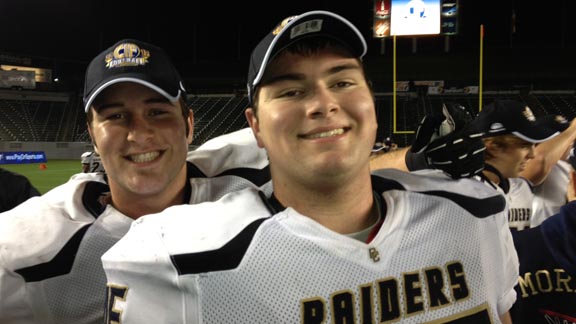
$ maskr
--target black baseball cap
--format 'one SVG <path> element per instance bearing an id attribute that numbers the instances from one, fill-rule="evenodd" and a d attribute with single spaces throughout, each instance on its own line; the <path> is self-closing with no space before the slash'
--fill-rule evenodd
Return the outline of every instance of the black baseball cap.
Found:
<path id="1" fill-rule="evenodd" d="M 548 114 L 550 115 L 540 116 L 542 117 L 537 117 L 537 124 L 541 125 L 542 126 L 556 131 L 561 132 L 565 131 L 570 125 L 570 123 L 564 116 L 560 115 L 552 114 Z"/>
<path id="2" fill-rule="evenodd" d="M 479 113 L 473 122 L 477 129 L 484 133 L 484 137 L 488 137 L 512 134 L 530 143 L 538 143 L 543 142 L 559 134 L 558 131 L 545 127 L 538 123 L 531 109 L 524 103 L 514 100 L 507 100 L 496 100 L 485 106 Z"/>
<path id="3" fill-rule="evenodd" d="M 87 69 L 85 77 L 84 102 L 85 111 L 87 113 L 96 96 L 109 86 L 121 82 L 135 82 L 151 88 L 173 102 L 177 101 L 182 96 L 187 96 L 182 79 L 165 51 L 157 46 L 133 39 L 123 39 L 101 53 L 92 60 Z"/>
<path id="4" fill-rule="evenodd" d="M 252 52 L 249 65 L 247 89 L 250 106 L 253 102 L 254 90 L 261 80 L 267 66 L 274 57 L 281 51 L 290 45 L 304 38 L 321 36 L 331 38 L 337 40 L 350 50 L 357 57 L 361 59 L 365 54 L 367 50 L 366 41 L 358 29 L 350 22 L 346 19 L 334 13 L 326 11 L 310 11 L 299 15 L 286 18 L 275 28 L 262 39 Z"/>

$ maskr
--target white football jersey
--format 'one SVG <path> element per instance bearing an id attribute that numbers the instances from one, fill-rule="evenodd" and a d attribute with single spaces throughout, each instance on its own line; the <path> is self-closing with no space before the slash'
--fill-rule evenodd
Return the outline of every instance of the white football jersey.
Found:
<path id="1" fill-rule="evenodd" d="M 533 217 L 532 205 L 535 197 L 530 183 L 525 178 L 509 178 L 510 187 L 506 196 L 509 202 L 509 211 L 508 220 L 509 226 L 512 231 L 520 231 L 535 226 L 533 223 Z"/>
<path id="2" fill-rule="evenodd" d="M 570 173 L 572 168 L 568 162 L 561 160 L 559 160 L 553 167 L 543 183 L 534 187 L 533 217 L 531 225 L 536 227 L 540 224 L 547 218 L 558 213 L 561 207 L 565 205 L 567 201 L 566 198 L 567 190 L 570 179 Z"/>
<path id="3" fill-rule="evenodd" d="M 484 176 L 476 176 L 472 178 L 484 183 L 487 186 L 504 195 L 509 206 L 509 212 L 507 216 L 507 225 L 511 231 L 520 231 L 534 226 L 536 225 L 531 225 L 533 221 L 533 213 L 532 208 L 534 196 L 530 183 L 525 178 L 512 178 L 506 179 L 500 178 L 500 183 L 497 185 Z"/>
<path id="4" fill-rule="evenodd" d="M 509 249 L 512 240 L 510 232 L 505 225 L 507 209 L 503 196 L 472 179 L 451 180 L 439 172 L 412 174 L 390 169 L 375 171 L 373 178 L 373 188 L 382 205 L 383 224 L 370 242 L 366 243 L 332 231 L 291 208 L 278 209 L 262 194 L 252 188 L 229 194 L 217 202 L 171 207 L 159 214 L 145 216 L 134 222 L 129 232 L 102 257 L 108 281 L 107 323 L 141 324 L 146 323 L 375 323 L 400 321 L 404 323 L 500 323 L 499 315 L 510 309 L 516 297 L 514 289 L 518 278 L 518 260 L 515 252 Z"/>
<path id="5" fill-rule="evenodd" d="M 42 196 L 31 199 L 11 211 L 0 214 L 0 323 L 5 324 L 90 324 L 103 323 L 106 294 L 106 280 L 100 259 L 103 253 L 125 234 L 133 221 L 110 205 L 101 205 L 100 198 L 109 191 L 103 173 L 80 173 L 71 177 L 69 181 Z M 269 186 L 269 175 L 266 158 L 262 164 L 254 162 L 259 157 L 247 157 L 256 150 L 244 150 L 237 146 L 238 150 L 232 149 L 213 150 L 208 154 L 191 152 L 188 157 L 188 182 L 186 190 L 190 197 L 189 204 L 220 199 L 225 193 L 254 186 Z M 266 165 L 261 169 L 254 169 L 251 165 Z M 251 161 L 250 166 L 243 165 L 241 161 Z M 228 159 L 223 164 L 219 159 Z M 218 169 L 225 165 L 228 169 Z"/>

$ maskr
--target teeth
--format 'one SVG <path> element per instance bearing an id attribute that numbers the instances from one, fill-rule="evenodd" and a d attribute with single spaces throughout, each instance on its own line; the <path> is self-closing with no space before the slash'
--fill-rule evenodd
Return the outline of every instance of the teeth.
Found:
<path id="1" fill-rule="evenodd" d="M 151 152 L 140 154 L 135 155 L 131 155 L 129 158 L 134 162 L 138 163 L 142 163 L 151 161 L 158 157 L 160 154 L 160 153 L 156 151 L 157 152 Z"/>
<path id="2" fill-rule="evenodd" d="M 305 136 L 304 137 L 308 139 L 312 139 L 329 137 L 331 136 L 340 135 L 344 133 L 344 129 L 340 128 L 341 129 L 335 129 L 330 131 L 313 134 Z"/>

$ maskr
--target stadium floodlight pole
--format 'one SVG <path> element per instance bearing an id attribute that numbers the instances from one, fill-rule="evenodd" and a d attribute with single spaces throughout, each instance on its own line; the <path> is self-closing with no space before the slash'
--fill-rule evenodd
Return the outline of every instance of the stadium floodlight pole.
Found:
<path id="1" fill-rule="evenodd" d="M 484 31 L 484 27 L 482 23 L 480 26 L 480 48 L 479 59 L 480 57 L 479 66 L 479 107 L 478 111 L 482 111 L 482 104 L 483 84 L 483 47 Z"/>

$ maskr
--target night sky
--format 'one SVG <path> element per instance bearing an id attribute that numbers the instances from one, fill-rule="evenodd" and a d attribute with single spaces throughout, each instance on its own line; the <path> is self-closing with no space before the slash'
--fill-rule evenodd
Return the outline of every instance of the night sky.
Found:
<path id="1" fill-rule="evenodd" d="M 217 1 L 188 1 L 186 7 L 206 7 L 201 9 L 184 9 L 185 0 L 167 0 L 153 1 L 154 6 L 145 1 L 45 0 L 0 0 L 0 53 L 26 56 L 43 64 L 52 65 L 57 73 L 64 73 L 73 68 L 83 69 L 92 57 L 122 38 L 136 38 L 150 42 L 165 48 L 185 73 L 201 73 L 199 66 L 210 66 L 211 71 L 220 63 L 233 74 L 243 73 L 251 50 L 258 40 L 284 17 L 310 10 L 320 9 L 333 11 L 347 17 L 360 28 L 369 42 L 369 55 L 378 55 L 380 48 L 380 40 L 372 39 L 372 1 L 349 0 L 345 1 Z M 556 1 L 553 5 L 542 2 L 511 0 L 460 0 L 460 34 L 451 38 L 453 48 L 460 51 L 473 50 L 478 46 L 479 25 L 484 23 L 486 32 L 485 43 L 486 48 L 521 49 L 527 53 L 545 50 L 552 51 L 574 51 L 576 44 L 576 28 L 569 12 L 575 6 L 567 0 Z M 425 54 L 427 42 L 438 42 L 443 36 L 435 36 L 435 40 L 422 40 L 420 47 Z M 442 51 L 436 44 L 433 50 Z M 515 20 L 515 33 L 511 32 Z"/>

